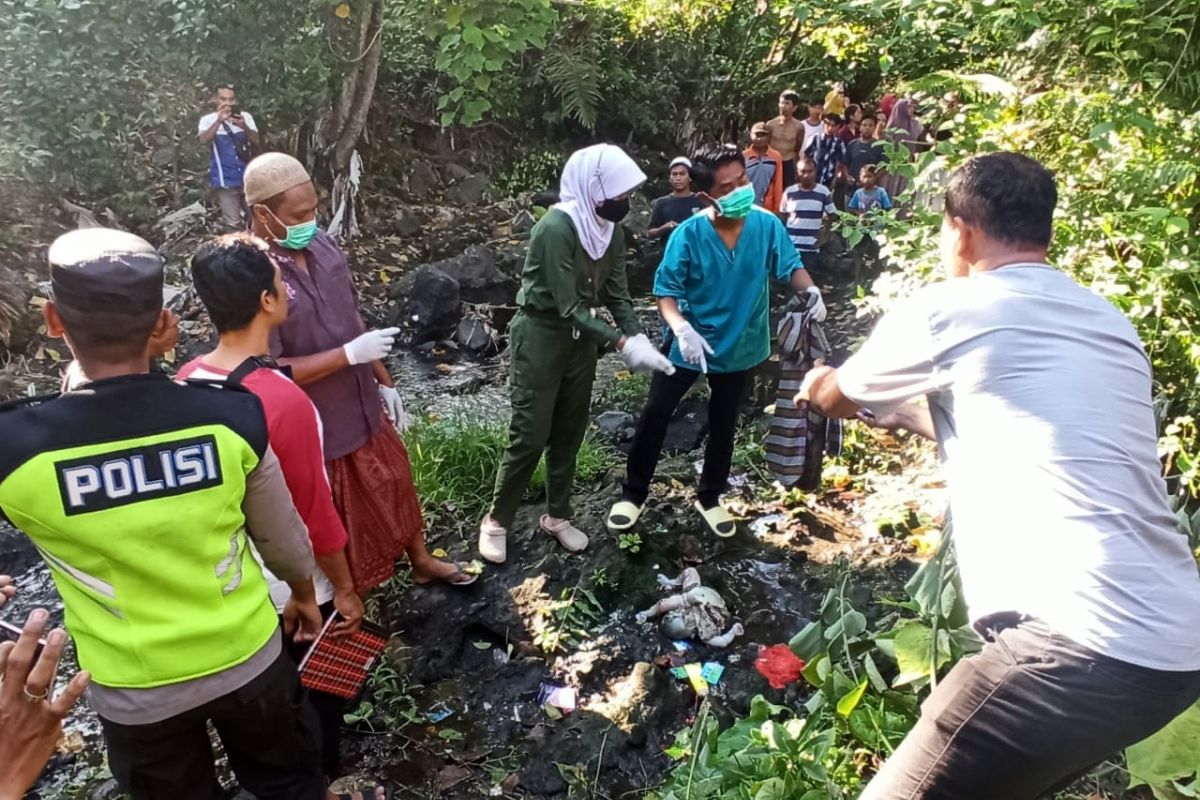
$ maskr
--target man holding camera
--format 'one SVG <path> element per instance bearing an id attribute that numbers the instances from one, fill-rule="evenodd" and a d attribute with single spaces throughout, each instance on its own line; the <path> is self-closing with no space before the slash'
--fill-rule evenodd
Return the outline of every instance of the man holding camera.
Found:
<path id="1" fill-rule="evenodd" d="M 238 106 L 235 88 L 231 85 L 222 85 L 217 87 L 212 100 L 216 110 L 201 117 L 198 127 L 198 140 L 211 149 L 210 167 L 212 192 L 221 211 L 221 227 L 226 230 L 240 230 L 245 228 L 244 216 L 245 208 L 242 196 L 243 175 L 246 165 L 252 158 L 260 144 L 256 125 L 253 117 Z"/>

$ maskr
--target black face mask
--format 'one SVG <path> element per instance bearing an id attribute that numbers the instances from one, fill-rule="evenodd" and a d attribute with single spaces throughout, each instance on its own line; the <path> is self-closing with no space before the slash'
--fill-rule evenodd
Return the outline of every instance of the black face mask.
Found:
<path id="1" fill-rule="evenodd" d="M 615 224 L 620 222 L 628 215 L 630 208 L 630 201 L 627 199 L 622 200 L 612 199 L 606 199 L 601 205 L 596 208 L 596 212 L 599 217 Z"/>

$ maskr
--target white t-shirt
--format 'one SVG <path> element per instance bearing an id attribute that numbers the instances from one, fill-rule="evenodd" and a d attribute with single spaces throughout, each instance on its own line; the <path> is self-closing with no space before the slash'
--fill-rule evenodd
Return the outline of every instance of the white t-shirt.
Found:
<path id="1" fill-rule="evenodd" d="M 798 152 L 798 159 L 804 155 L 813 139 L 822 136 L 824 132 L 824 122 L 818 121 L 815 125 L 809 122 L 807 118 L 801 121 L 804 135 L 802 144 Z"/>
<path id="2" fill-rule="evenodd" d="M 915 396 L 927 395 L 945 465 L 965 597 L 973 618 L 1013 611 L 1038 617 L 1070 639 L 1110 657 L 1154 669 L 1180 671 L 1200 669 L 1200 579 L 1196 563 L 1170 512 L 1157 454 L 1150 365 L 1133 327 L 1111 304 L 1047 265 L 1015 264 L 967 278 L 953 279 L 922 289 L 882 319 L 868 341 L 837 373 L 838 386 L 850 399 L 882 416 Z"/>

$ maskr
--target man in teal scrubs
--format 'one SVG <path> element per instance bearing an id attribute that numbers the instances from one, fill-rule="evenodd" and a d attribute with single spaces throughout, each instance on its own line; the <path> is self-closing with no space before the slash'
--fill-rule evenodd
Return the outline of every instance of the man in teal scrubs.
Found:
<path id="1" fill-rule="evenodd" d="M 730 537 L 736 529 L 733 517 L 718 502 L 727 485 L 739 406 L 751 371 L 770 355 L 769 310 L 769 283 L 772 278 L 789 281 L 794 291 L 812 293 L 810 305 L 817 320 L 824 319 L 825 309 L 820 293 L 800 261 L 785 228 L 776 215 L 753 204 L 755 192 L 747 176 L 742 151 L 731 145 L 712 145 L 693 156 L 692 183 L 708 208 L 678 226 L 670 239 L 653 285 L 660 314 L 671 330 L 669 358 L 676 367 L 673 376 L 656 372 L 628 459 L 622 498 L 611 510 L 607 525 L 614 531 L 628 530 L 636 522 L 649 491 L 669 422 L 683 396 L 702 372 L 706 374 L 710 389 L 708 439 L 695 507 L 716 535 Z"/>

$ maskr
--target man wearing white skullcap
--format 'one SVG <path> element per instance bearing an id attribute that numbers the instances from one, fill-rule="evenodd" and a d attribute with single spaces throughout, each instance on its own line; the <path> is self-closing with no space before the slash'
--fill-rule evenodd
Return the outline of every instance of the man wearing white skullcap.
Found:
<path id="1" fill-rule="evenodd" d="M 398 328 L 367 330 L 361 317 L 347 259 L 334 239 L 316 227 L 318 196 L 307 171 L 299 161 L 285 153 L 267 153 L 253 160 L 247 168 L 244 183 L 254 234 L 267 241 L 288 296 L 288 319 L 271 333 L 270 355 L 291 369 L 293 379 L 306 391 L 321 416 L 327 470 L 335 504 L 349 535 L 347 554 L 356 589 L 363 594 L 392 577 L 398 556 L 407 554 L 417 584 L 438 580 L 460 586 L 476 580 L 462 565 L 435 559 L 425 547 L 422 517 L 407 452 L 395 428 L 406 423 L 402 402 L 382 359 L 391 351 Z"/>
<path id="2" fill-rule="evenodd" d="M 690 170 L 693 163 L 687 158 L 680 155 L 671 161 L 669 167 L 669 180 L 672 192 L 655 200 L 652 207 L 647 235 L 656 238 L 665 239 L 676 226 L 701 209 L 702 205 L 691 190 Z"/>

